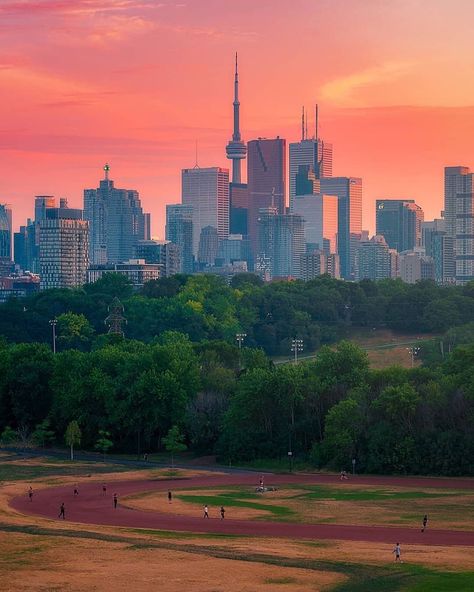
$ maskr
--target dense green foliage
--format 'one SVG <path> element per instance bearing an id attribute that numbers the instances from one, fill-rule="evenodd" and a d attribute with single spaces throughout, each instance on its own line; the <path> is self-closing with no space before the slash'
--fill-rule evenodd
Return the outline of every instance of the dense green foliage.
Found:
<path id="1" fill-rule="evenodd" d="M 149 283 L 135 296 L 124 278 L 112 274 L 81 290 L 43 292 L 23 302 L 10 301 L 0 311 L 0 421 L 0 437 L 5 444 L 18 440 L 44 446 L 53 443 L 102 451 L 142 452 L 188 450 L 197 454 L 215 454 L 227 462 L 252 461 L 263 458 L 284 459 L 291 450 L 296 461 L 306 460 L 314 465 L 350 470 L 353 457 L 359 471 L 474 474 L 474 322 L 474 291 L 472 286 L 440 288 L 427 281 L 411 286 L 397 281 L 346 283 L 323 277 L 308 283 L 279 283 L 263 286 L 253 275 L 236 276 L 230 287 L 214 276 L 178 276 Z M 352 343 L 342 340 L 334 350 L 320 343 L 335 341 L 351 327 L 387 326 L 405 331 L 448 331 L 436 344 L 422 346 L 423 367 L 408 370 L 396 367 L 384 370 L 370 370 L 366 354 Z M 275 366 L 264 353 L 287 353 L 293 336 L 305 339 L 305 349 L 320 349 L 314 362 Z M 122 299 L 127 320 L 126 339 L 104 333 L 108 306 L 116 294 Z M 58 318 L 58 354 L 51 353 L 49 318 Z M 241 351 L 236 347 L 235 332 L 246 331 L 246 346 Z M 68 426 L 77 425 L 81 436 L 71 444 Z"/>
<path id="2" fill-rule="evenodd" d="M 21 301 L 13 300 L 0 307 L 0 333 L 8 342 L 51 342 L 50 320 L 57 317 L 58 351 L 75 348 L 85 352 L 91 350 L 107 330 L 104 321 L 108 314 L 108 305 L 116 295 L 125 307 L 126 337 L 149 343 L 166 331 L 177 331 L 188 335 L 192 342 L 221 339 L 232 343 L 237 332 L 247 333 L 245 345 L 262 348 L 269 355 L 288 355 L 292 337 L 304 339 L 305 351 L 314 351 L 322 344 L 334 342 L 343 337 L 351 327 L 384 327 L 403 332 L 443 332 L 452 327 L 474 321 L 474 285 L 440 287 L 429 281 L 408 285 L 398 280 L 352 283 L 334 280 L 325 275 L 310 282 L 280 282 L 264 285 L 253 274 L 242 274 L 234 277 L 230 286 L 217 276 L 209 275 L 186 276 L 179 275 L 147 283 L 140 293 L 133 294 L 130 285 L 124 277 L 116 274 L 106 274 L 100 281 L 76 290 L 47 290 Z"/>

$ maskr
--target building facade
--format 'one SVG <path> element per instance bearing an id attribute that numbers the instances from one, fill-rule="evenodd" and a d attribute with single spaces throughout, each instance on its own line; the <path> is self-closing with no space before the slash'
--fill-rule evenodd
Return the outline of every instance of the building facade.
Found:
<path id="1" fill-rule="evenodd" d="M 295 195 L 293 203 L 293 212 L 303 218 L 304 222 L 305 243 L 313 249 L 324 251 L 328 254 L 337 253 L 338 213 L 338 200 L 337 196 L 324 195 L 320 194 L 311 194 L 307 195 Z"/>
<path id="2" fill-rule="evenodd" d="M 457 231 L 457 225 L 456 221 L 457 215 L 457 196 L 459 195 L 472 193 L 474 186 L 474 176 L 469 167 L 459 166 L 453 167 L 445 167 L 444 186 L 444 216 L 446 224 L 445 230 L 449 236 L 456 237 Z"/>
<path id="3" fill-rule="evenodd" d="M 338 198 L 338 251 L 340 259 L 341 275 L 344 279 L 354 279 L 355 275 L 355 256 L 357 243 L 360 239 L 362 231 L 362 179 L 354 177 L 338 177 L 324 178 L 321 178 L 321 193 L 329 195 L 336 195 Z"/>
<path id="4" fill-rule="evenodd" d="M 199 247 L 199 242 L 202 229 L 209 225 L 215 228 L 220 239 L 226 238 L 229 233 L 229 173 L 228 169 L 217 167 L 182 169 L 182 204 L 192 206 L 193 238 L 193 254 L 197 258 Z"/>
<path id="5" fill-rule="evenodd" d="M 150 239 L 150 217 L 143 212 L 138 192 L 133 190 L 115 188 L 113 181 L 109 177 L 109 165 L 104 166 L 105 178 L 101 180 L 98 189 L 84 189 L 84 218 L 89 221 L 90 229 L 90 260 L 92 264 L 98 264 L 117 263 L 128 260 L 134 256 L 137 241 Z"/>
<path id="6" fill-rule="evenodd" d="M 0 273 L 2 273 L 1 269 L 9 270 L 7 268 L 11 267 L 12 261 L 12 212 L 9 206 L 5 204 L 0 204 Z"/>
<path id="7" fill-rule="evenodd" d="M 383 236 L 389 247 L 400 252 L 413 249 L 420 246 L 422 241 L 422 225 L 424 218 L 423 209 L 412 200 L 378 199 L 376 202 L 376 234 Z"/>
<path id="8" fill-rule="evenodd" d="M 46 217 L 39 222 L 39 251 L 40 283 L 41 289 L 58 288 L 73 288 L 85 284 L 87 280 L 87 271 L 89 264 L 89 222 L 83 219 L 83 210 L 67 208 L 67 200 L 61 199 L 59 208 L 49 208 L 46 212 Z"/>
<path id="9" fill-rule="evenodd" d="M 108 273 L 117 273 L 127 277 L 135 289 L 141 289 L 146 282 L 159 279 L 162 273 L 162 264 L 148 264 L 142 259 L 132 259 L 125 262 L 115 264 L 95 265 L 91 265 L 88 271 L 88 282 L 92 283 L 98 280 Z"/>
<path id="10" fill-rule="evenodd" d="M 296 176 L 301 165 L 305 165 L 312 168 L 317 179 L 324 177 L 332 177 L 333 148 L 331 144 L 319 139 L 312 138 L 310 139 L 303 139 L 299 142 L 289 143 L 289 202 L 290 210 L 292 212 L 294 197 L 297 193 L 296 188 Z"/>
<path id="11" fill-rule="evenodd" d="M 279 215 L 285 214 L 286 206 L 286 140 L 277 137 L 276 139 L 261 139 L 253 140 L 248 143 L 248 157 L 247 161 L 248 171 L 248 198 L 249 202 L 248 213 L 248 235 L 254 252 L 258 252 L 258 221 L 261 209 L 275 207 Z"/>
<path id="12" fill-rule="evenodd" d="M 180 251 L 180 272 L 189 274 L 193 273 L 194 267 L 193 244 L 193 227 L 192 206 L 180 204 L 170 204 L 166 206 L 166 227 L 165 232 L 166 240 L 177 245 Z"/>
<path id="13" fill-rule="evenodd" d="M 180 273 L 182 268 L 181 261 L 181 251 L 178 245 L 168 241 L 144 240 L 137 243 L 135 254 L 135 259 L 143 260 L 148 264 L 161 264 L 162 276 L 167 277 Z"/>
<path id="14" fill-rule="evenodd" d="M 382 235 L 377 235 L 366 241 L 361 241 L 358 246 L 356 254 L 356 280 L 370 279 L 375 281 L 392 277 L 391 262 L 391 256 L 389 246 Z"/>

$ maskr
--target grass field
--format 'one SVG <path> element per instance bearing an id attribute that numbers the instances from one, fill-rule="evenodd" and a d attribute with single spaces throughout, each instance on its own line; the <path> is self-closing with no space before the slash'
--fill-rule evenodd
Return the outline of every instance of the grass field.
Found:
<path id="1" fill-rule="evenodd" d="M 27 590 L 42 592 L 128 591 L 141 592 L 158 589 L 162 592 L 189 590 L 196 592 L 258 592 L 279 590 L 295 592 L 323 591 L 346 592 L 442 592 L 466 592 L 474 589 L 474 559 L 472 549 L 452 547 L 446 549 L 411 545 L 402 548 L 404 564 L 394 564 L 391 545 L 329 541 L 297 541 L 222 535 L 202 535 L 164 531 L 72 524 L 17 514 L 8 507 L 8 499 L 25 491 L 31 483 L 35 489 L 85 479 L 108 480 L 167 476 L 161 471 L 125 471 L 95 463 L 75 465 L 44 460 L 30 461 L 19 470 L 14 462 L 0 460 L 4 482 L 0 486 L 0 590 L 15 592 Z M 266 519 L 290 520 L 305 519 L 304 506 L 328 506 L 338 515 L 337 507 L 342 504 L 346 518 L 349 507 L 379 516 L 381 504 L 393 504 L 394 498 L 407 505 L 406 510 L 419 515 L 413 504 L 440 504 L 439 513 L 450 521 L 449 507 L 463 514 L 471 503 L 463 492 L 429 491 L 402 491 L 385 488 L 344 488 L 344 484 L 331 487 L 292 487 L 263 496 L 237 488 L 176 491 L 172 511 L 179 505 L 195 510 L 210 499 L 217 506 L 224 502 L 230 512 L 252 512 L 265 515 Z M 131 499 L 129 503 L 141 503 L 153 499 L 144 495 Z"/>

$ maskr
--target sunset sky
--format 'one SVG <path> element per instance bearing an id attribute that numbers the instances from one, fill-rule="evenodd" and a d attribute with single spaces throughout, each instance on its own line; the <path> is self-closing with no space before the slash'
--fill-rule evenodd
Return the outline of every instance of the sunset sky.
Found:
<path id="1" fill-rule="evenodd" d="M 109 162 L 115 185 L 139 190 L 145 210 L 152 212 L 153 235 L 164 237 L 164 204 L 180 202 L 180 169 L 194 165 L 197 140 L 200 166 L 229 166 L 224 153 L 232 128 L 233 55 L 239 51 L 241 90 L 241 128 L 245 140 L 279 135 L 289 142 L 299 139 L 301 105 L 320 105 L 321 137 L 334 143 L 334 174 L 362 176 L 364 185 L 364 228 L 374 229 L 374 201 L 378 198 L 414 198 L 424 209 L 427 220 L 438 215 L 442 205 L 444 165 L 474 166 L 474 3 L 470 0 L 127 0 L 0 0 L 0 202 L 13 205 L 15 228 L 32 215 L 34 194 L 50 194 L 68 197 L 71 205 L 82 206 L 82 189 L 97 186 L 104 162 Z"/>

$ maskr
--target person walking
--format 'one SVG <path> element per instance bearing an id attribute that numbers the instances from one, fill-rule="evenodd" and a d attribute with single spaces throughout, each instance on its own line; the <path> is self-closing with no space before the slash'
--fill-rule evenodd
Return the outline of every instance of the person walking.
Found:
<path id="1" fill-rule="evenodd" d="M 204 507 L 204 513 L 203 518 L 205 518 L 209 519 L 209 514 L 208 507 L 206 504 Z"/>
<path id="2" fill-rule="evenodd" d="M 104 495 L 105 496 L 107 491 L 107 487 L 105 483 L 102 486 L 102 495 Z"/>
<path id="3" fill-rule="evenodd" d="M 425 514 L 422 522 L 423 526 L 421 531 L 424 532 L 427 526 L 428 521 L 428 517 L 427 514 Z"/>
<path id="4" fill-rule="evenodd" d="M 33 490 L 31 486 L 30 485 L 28 492 L 29 501 L 32 502 L 33 496 Z"/>
<path id="5" fill-rule="evenodd" d="M 77 483 L 74 487 L 74 497 L 78 496 L 79 494 Z"/>
<path id="6" fill-rule="evenodd" d="M 400 544 L 397 542 L 393 552 L 395 555 L 395 561 L 401 562 L 401 551 Z"/>
<path id="7" fill-rule="evenodd" d="M 64 502 L 62 502 L 60 508 L 60 510 L 58 518 L 63 518 L 61 519 L 65 520 L 65 506 Z"/>
<path id="8" fill-rule="evenodd" d="M 223 520 L 225 517 L 225 510 L 223 506 L 222 505 L 220 509 L 221 519 Z"/>
<path id="9" fill-rule="evenodd" d="M 117 492 L 113 494 L 113 499 L 114 509 L 116 509 L 117 508 L 118 498 Z"/>
<path id="10" fill-rule="evenodd" d="M 169 504 L 170 503 L 172 503 L 172 491 L 170 490 L 168 490 L 168 494 L 167 495 Z"/>

